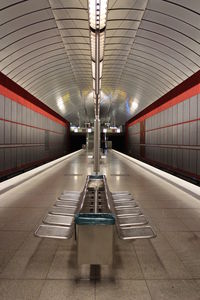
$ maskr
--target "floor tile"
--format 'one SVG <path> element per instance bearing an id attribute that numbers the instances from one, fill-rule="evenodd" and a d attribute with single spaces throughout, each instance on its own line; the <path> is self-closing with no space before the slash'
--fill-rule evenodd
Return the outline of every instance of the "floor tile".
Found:
<path id="1" fill-rule="evenodd" d="M 131 252 L 128 250 L 122 250 L 120 251 L 115 251 L 114 263 L 113 268 L 113 274 L 115 279 L 142 279 L 144 278 L 138 259 L 133 249 Z"/>
<path id="2" fill-rule="evenodd" d="M 192 232 L 163 232 L 164 236 L 165 236 L 172 247 L 175 251 L 178 256 L 183 263 L 185 267 L 192 277 L 193 278 L 199 278 L 200 276 L 200 237 L 194 233 Z"/>
<path id="3" fill-rule="evenodd" d="M 15 252 L 15 250 L 9 250 L 11 251 L 5 250 L 0 250 L 0 274 L 2 273 L 6 266 L 8 264 Z"/>
<path id="4" fill-rule="evenodd" d="M 190 230 L 186 225 L 188 224 L 184 224 L 183 221 L 177 218 L 153 218 L 153 221 L 158 229 L 162 232 L 165 231 L 176 231 L 174 232 L 183 231 L 190 231 Z"/>
<path id="5" fill-rule="evenodd" d="M 186 218 L 182 219 L 182 222 L 192 231 L 200 231 L 200 216 L 196 217 L 198 216 L 194 216 L 190 218 Z"/>
<path id="6" fill-rule="evenodd" d="M 19 248 L 19 247 L 23 242 L 26 238 L 28 233 L 27 232 L 17 231 L 14 234 L 13 231 L 0 231 L 0 250 L 14 250 Z"/>
<path id="7" fill-rule="evenodd" d="M 139 240 L 134 243 L 134 245 L 135 249 L 145 278 L 154 279 L 169 278 L 169 276 L 162 261 L 159 256 L 151 241 L 147 240 Z"/>
<path id="8" fill-rule="evenodd" d="M 117 280 L 115 281 L 107 281 L 97 282 L 96 287 L 96 300 L 116 300 L 114 299 L 123 300 L 151 300 L 151 297 L 149 293 L 148 289 L 144 280 Z"/>
<path id="9" fill-rule="evenodd" d="M 186 269 L 183 263 L 175 251 L 170 245 L 167 240 L 161 233 L 159 233 L 156 238 L 151 240 L 151 242 L 156 252 L 166 271 L 171 279 L 189 279 L 192 277 Z"/>
<path id="10" fill-rule="evenodd" d="M 176 300 L 189 300 L 187 299 L 194 300 L 199 300 L 200 298 L 199 290 L 196 283 L 192 280 L 147 280 L 147 284 L 151 295 L 153 300 L 167 300 L 171 299 Z"/>
<path id="11" fill-rule="evenodd" d="M 77 279 L 78 277 L 78 273 L 77 258 L 76 251 L 72 250 L 59 249 L 56 253 L 52 262 L 52 263 L 48 272 L 47 278 L 50 279 Z"/>
<path id="12" fill-rule="evenodd" d="M 78 156 L 55 167 L 47 172 L 36 177 L 0 196 L 0 279 L 0 300 L 24 299 L 28 300 L 63 299 L 118 299 L 158 300 L 196 299 L 197 291 L 200 293 L 200 231 L 199 226 L 200 202 L 176 188 L 140 168 L 130 164 L 109 152 L 109 159 L 102 162 L 101 167 L 108 174 L 107 178 L 109 186 L 112 191 L 121 190 L 127 190 L 131 192 L 157 233 L 157 238 L 151 240 L 123 241 L 115 237 L 115 261 L 113 267 L 102 265 L 100 269 L 101 281 L 95 284 L 84 279 L 89 279 L 92 271 L 88 265 L 77 266 L 76 255 L 76 244 L 73 239 L 69 240 L 40 239 L 34 236 L 34 231 L 58 196 L 64 189 L 81 190 L 84 184 L 85 176 L 79 176 L 77 180 L 72 176 L 64 176 L 65 173 L 93 173 L 93 166 L 91 162 L 87 165 L 85 155 Z M 110 176 L 116 172 L 127 174 L 130 176 Z M 144 279 L 148 280 L 148 288 Z"/>
<path id="13" fill-rule="evenodd" d="M 44 283 L 43 281 L 35 280 L 5 280 L 1 279 L 0 282 L 0 299 L 3 300 L 38 300 L 42 287 Z"/>
<path id="14" fill-rule="evenodd" d="M 88 281 L 84 281 L 80 282 L 71 280 L 46 280 L 39 298 L 36 300 L 84 300 L 95 300 L 95 284 Z"/>

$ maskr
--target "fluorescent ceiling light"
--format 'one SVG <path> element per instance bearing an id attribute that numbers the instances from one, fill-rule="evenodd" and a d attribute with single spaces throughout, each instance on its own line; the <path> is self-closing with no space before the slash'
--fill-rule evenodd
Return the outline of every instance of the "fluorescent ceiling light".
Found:
<path id="1" fill-rule="evenodd" d="M 91 36 L 91 52 L 92 60 L 95 61 L 95 33 L 91 31 L 90 38 Z"/>
<path id="2" fill-rule="evenodd" d="M 65 107 L 62 97 L 61 97 L 57 99 L 57 105 L 59 109 L 63 112 L 67 111 L 65 109 Z"/>
<path id="3" fill-rule="evenodd" d="M 133 101 L 131 105 L 131 109 L 134 110 L 136 110 L 138 107 L 138 103 L 134 101 Z"/>
<path id="4" fill-rule="evenodd" d="M 100 70 L 99 71 L 99 76 L 101 79 L 102 75 L 102 71 L 103 65 L 103 61 L 101 61 L 99 65 Z"/>
<path id="5" fill-rule="evenodd" d="M 92 76 L 95 80 L 95 63 L 96 62 L 92 61 Z"/>
<path id="6" fill-rule="evenodd" d="M 95 30 L 98 29 L 102 29 L 105 27 L 106 23 L 107 10 L 108 0 L 90 0 L 88 1 L 89 11 L 89 23 L 91 28 Z"/>
<path id="7" fill-rule="evenodd" d="M 105 39 L 105 32 L 101 32 L 100 35 L 100 60 L 103 60 L 104 49 Z"/>

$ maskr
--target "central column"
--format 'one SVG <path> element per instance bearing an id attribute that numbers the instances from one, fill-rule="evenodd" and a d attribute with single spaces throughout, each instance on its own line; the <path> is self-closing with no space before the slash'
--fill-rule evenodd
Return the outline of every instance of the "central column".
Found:
<path id="1" fill-rule="evenodd" d="M 94 171 L 97 175 L 100 170 L 100 120 L 97 114 L 94 120 Z"/>
<path id="2" fill-rule="evenodd" d="M 99 73 L 100 59 L 100 46 L 99 42 L 100 34 L 99 30 L 96 30 L 95 39 L 95 96 L 96 94 L 95 101 L 95 110 L 94 129 L 94 171 L 97 175 L 100 170 L 100 116 L 99 112 L 100 100 L 99 78 L 100 78 Z"/>

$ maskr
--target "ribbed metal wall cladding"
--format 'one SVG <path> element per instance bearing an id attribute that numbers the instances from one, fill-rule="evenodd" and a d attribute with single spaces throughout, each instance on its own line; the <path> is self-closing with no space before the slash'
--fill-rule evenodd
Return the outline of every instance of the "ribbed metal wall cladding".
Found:
<path id="1" fill-rule="evenodd" d="M 152 163 L 155 163 L 161 166 L 199 179 L 200 177 L 200 93 L 187 99 L 153 115 L 145 119 L 145 156 L 141 158 L 141 148 L 140 137 L 141 133 L 140 126 L 140 122 L 128 127 L 128 149 L 129 155 L 146 160 Z"/>
<path id="2" fill-rule="evenodd" d="M 1 94 L 0 95 L 0 176 L 12 173 L 19 169 L 30 167 L 63 155 L 67 154 L 67 145 L 68 127 L 44 115 L 20 103 Z"/>

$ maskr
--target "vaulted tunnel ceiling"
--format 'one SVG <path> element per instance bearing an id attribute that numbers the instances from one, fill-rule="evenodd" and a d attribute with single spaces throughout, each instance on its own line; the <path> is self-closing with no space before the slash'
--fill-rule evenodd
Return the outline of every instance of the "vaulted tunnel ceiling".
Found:
<path id="1" fill-rule="evenodd" d="M 200 1 L 192 0 L 109 0 L 105 43 L 101 101 L 101 122 L 109 121 L 119 126 L 129 119 L 200 69 Z M 74 124 L 83 124 L 89 121 L 93 122 L 94 112 L 92 90 L 92 78 L 89 29 L 88 18 L 88 0 L 0 0 L 0 39 L 0 69 L 3 73 Z M 138 103 L 137 109 L 131 102 Z"/>

